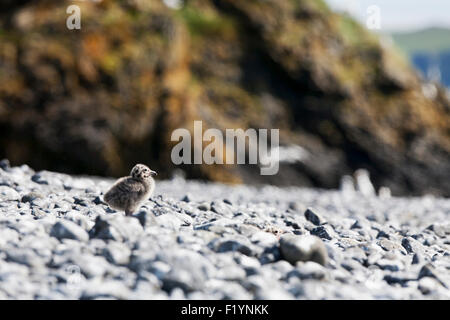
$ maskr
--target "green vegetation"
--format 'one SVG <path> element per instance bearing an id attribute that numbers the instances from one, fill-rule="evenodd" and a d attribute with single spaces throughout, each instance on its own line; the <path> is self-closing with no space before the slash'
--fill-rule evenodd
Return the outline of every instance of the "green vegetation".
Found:
<path id="1" fill-rule="evenodd" d="M 450 50 L 450 29 L 438 28 L 429 28 L 421 31 L 406 33 L 393 33 L 392 36 L 397 45 L 408 54 L 411 54 L 417 52 L 435 52 L 435 53 L 447 50 Z"/>
<path id="2" fill-rule="evenodd" d="M 302 0 L 291 0 L 297 3 L 302 2 L 306 2 L 314 8 L 323 13 L 329 13 L 330 11 L 330 10 L 327 4 L 322 0 L 310 0 L 304 1 L 306 0 L 300 1 Z"/>
<path id="3" fill-rule="evenodd" d="M 343 38 L 346 44 L 351 46 L 368 45 L 377 43 L 377 39 L 375 35 L 366 30 L 363 26 L 350 16 L 346 15 L 339 16 L 338 25 L 338 32 Z"/>
<path id="4" fill-rule="evenodd" d="M 194 36 L 222 35 L 226 34 L 235 30 L 235 25 L 232 19 L 226 17 L 215 12 L 211 10 L 201 10 L 196 8 L 192 6 L 185 6 L 184 8 L 178 11 L 178 15 L 185 21 L 189 29 L 190 33 Z"/>

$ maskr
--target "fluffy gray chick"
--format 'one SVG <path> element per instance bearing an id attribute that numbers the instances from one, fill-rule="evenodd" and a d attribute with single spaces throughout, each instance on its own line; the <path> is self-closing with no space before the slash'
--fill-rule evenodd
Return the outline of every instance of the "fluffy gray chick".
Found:
<path id="1" fill-rule="evenodd" d="M 151 177 L 158 174 L 143 164 L 136 164 L 131 171 L 130 176 L 120 178 L 103 197 L 104 201 L 112 208 L 121 211 L 125 211 L 126 216 L 130 216 L 132 214 L 140 207 L 142 203 L 149 199 L 153 192 L 155 187 L 155 180 Z"/>

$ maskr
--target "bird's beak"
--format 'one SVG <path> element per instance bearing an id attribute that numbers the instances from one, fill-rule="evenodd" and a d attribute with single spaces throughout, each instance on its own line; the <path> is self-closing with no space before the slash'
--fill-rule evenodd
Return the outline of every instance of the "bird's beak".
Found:
<path id="1" fill-rule="evenodd" d="M 151 170 L 150 172 L 151 176 L 156 176 L 157 174 L 157 172 Z"/>

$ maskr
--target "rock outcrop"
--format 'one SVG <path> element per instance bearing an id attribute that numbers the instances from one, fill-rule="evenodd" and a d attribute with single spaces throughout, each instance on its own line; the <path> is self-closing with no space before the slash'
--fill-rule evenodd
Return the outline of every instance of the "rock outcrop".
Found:
<path id="1" fill-rule="evenodd" d="M 171 134 L 175 128 L 192 129 L 194 120 L 202 120 L 205 128 L 280 128 L 280 141 L 284 146 L 300 145 L 309 156 L 297 162 L 283 164 L 278 175 L 262 177 L 257 166 L 219 166 L 197 165 L 181 166 L 188 177 L 230 182 L 291 184 L 329 188 L 337 187 L 342 176 L 362 167 L 368 169 L 376 186 L 389 186 L 395 194 L 425 194 L 450 195 L 450 104 L 441 88 L 426 91 L 415 72 L 387 42 L 373 35 L 349 18 L 333 13 L 320 1 L 305 0 L 291 1 L 189 0 L 180 10 L 170 9 L 160 0 L 79 2 L 82 14 L 80 30 L 68 30 L 66 24 L 68 3 L 48 0 L 12 2 L 3 5 L 0 22 L 0 156 L 9 158 L 13 164 L 27 163 L 37 169 L 50 169 L 64 172 L 119 176 L 127 173 L 136 162 L 149 163 L 166 178 L 177 168 L 170 160 Z"/>

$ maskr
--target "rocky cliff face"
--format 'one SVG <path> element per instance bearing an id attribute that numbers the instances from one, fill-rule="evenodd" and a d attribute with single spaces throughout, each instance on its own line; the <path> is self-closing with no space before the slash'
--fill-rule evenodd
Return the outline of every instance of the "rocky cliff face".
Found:
<path id="1" fill-rule="evenodd" d="M 280 142 L 284 145 L 300 145 L 307 151 L 308 156 L 300 162 L 283 164 L 278 175 L 261 177 L 256 166 L 222 166 L 191 165 L 182 167 L 190 177 L 230 182 L 256 182 L 329 187 L 337 187 L 341 176 L 361 167 L 368 168 L 376 185 L 390 186 L 395 194 L 422 194 L 427 192 L 450 196 L 450 104 L 441 89 L 424 90 L 416 74 L 392 48 L 350 19 L 333 13 L 320 1 L 305 0 L 291 1 L 190 0 L 179 10 L 170 9 L 160 1 L 105 1 L 98 3 L 81 1 L 81 30 L 67 30 L 66 23 L 68 3 L 56 1 L 33 1 L 7 5 L 7 10 L 2 10 L 0 40 L 0 156 L 9 158 L 13 164 L 26 162 L 36 169 L 44 168 L 68 172 L 118 176 L 127 173 L 135 162 L 149 163 L 167 177 L 177 167 L 170 161 L 170 150 L 177 143 L 169 141 L 173 130 L 182 127 L 192 130 L 194 120 L 203 120 L 203 128 L 280 128 Z"/>

